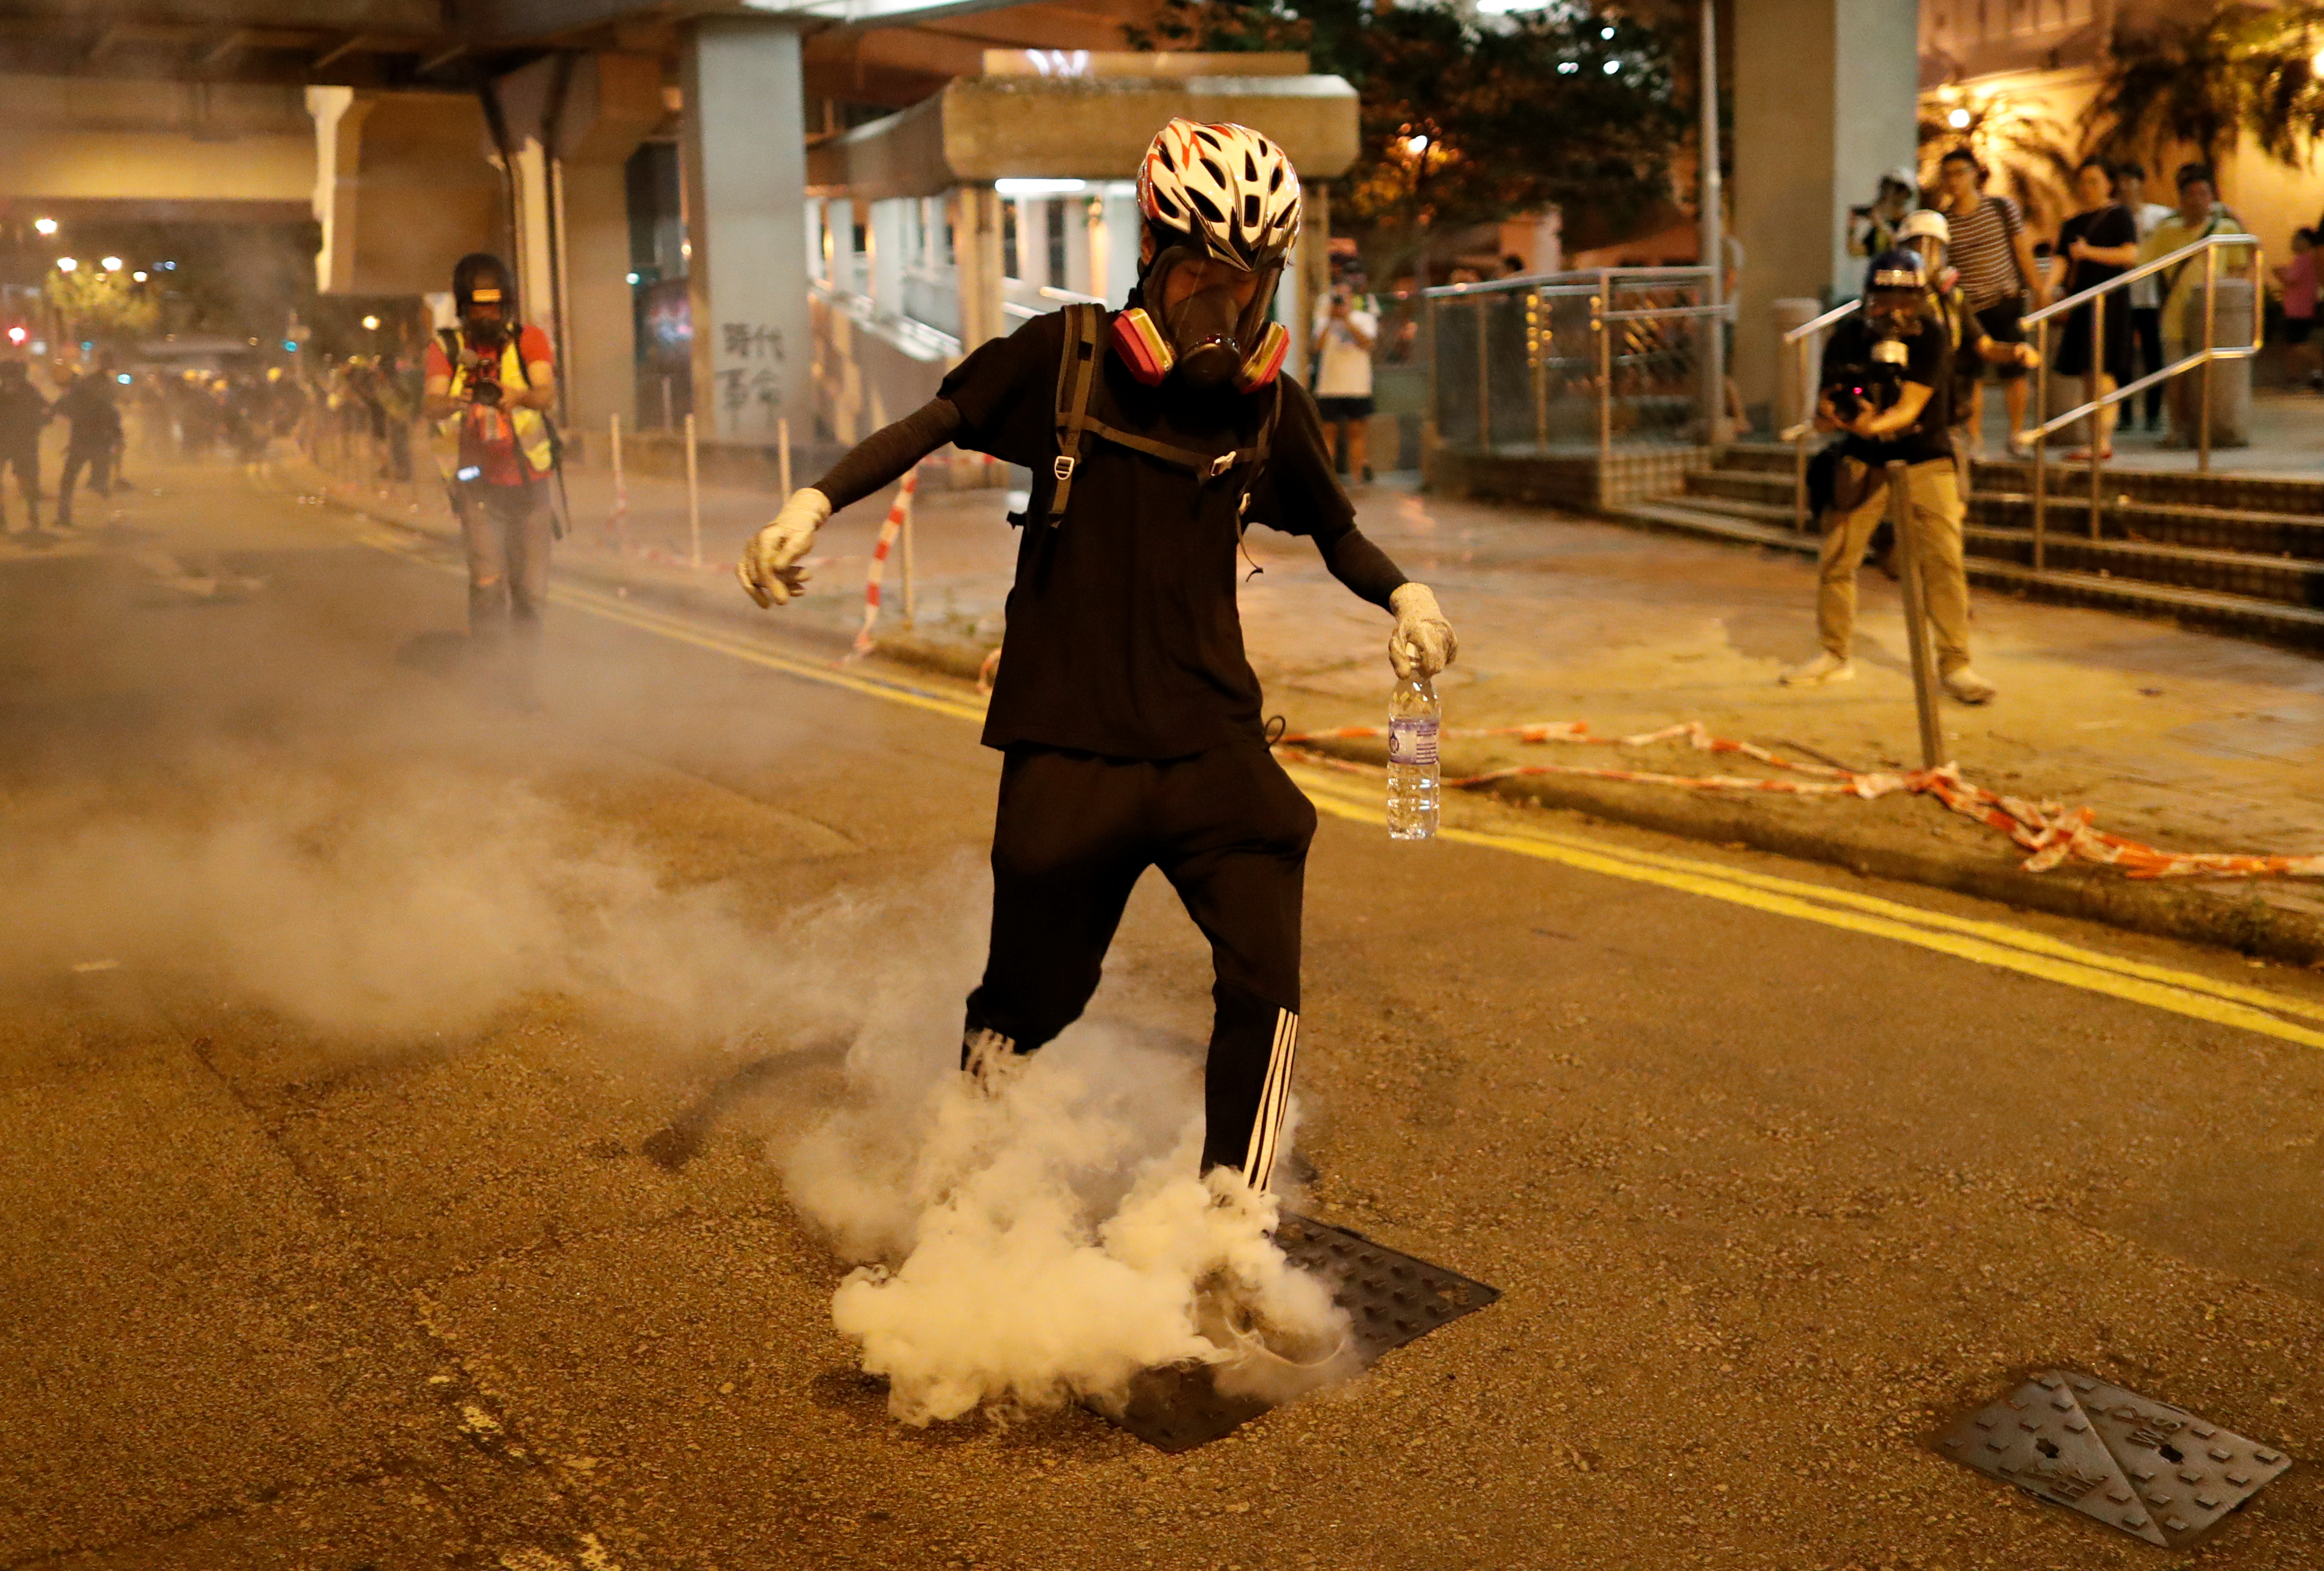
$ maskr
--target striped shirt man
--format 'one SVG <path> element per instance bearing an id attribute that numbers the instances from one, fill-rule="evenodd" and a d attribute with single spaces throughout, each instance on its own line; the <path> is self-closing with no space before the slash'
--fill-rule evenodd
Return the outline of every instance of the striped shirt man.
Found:
<path id="1" fill-rule="evenodd" d="M 1984 195 L 1969 213 L 1947 213 L 1950 236 L 1947 259 L 1959 271 L 1960 282 L 1972 312 L 2019 296 L 2026 287 L 2013 249 L 2024 223 L 2016 206 L 2006 197 Z"/>

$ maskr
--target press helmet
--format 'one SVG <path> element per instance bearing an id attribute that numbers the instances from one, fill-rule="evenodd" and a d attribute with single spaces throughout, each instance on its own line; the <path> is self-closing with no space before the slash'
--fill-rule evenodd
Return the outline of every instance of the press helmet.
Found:
<path id="1" fill-rule="evenodd" d="M 1926 271 L 1922 259 L 1917 253 L 1903 249 L 1889 249 L 1873 258 L 1865 276 L 1864 291 L 1868 296 L 1876 291 L 1905 289 L 1919 290 L 1926 287 Z"/>
<path id="2" fill-rule="evenodd" d="M 456 309 L 460 316 L 466 317 L 475 303 L 498 303 L 503 321 L 512 319 L 514 313 L 514 287 L 508 267 L 497 257 L 486 253 L 471 253 L 460 258 L 452 270 Z"/>

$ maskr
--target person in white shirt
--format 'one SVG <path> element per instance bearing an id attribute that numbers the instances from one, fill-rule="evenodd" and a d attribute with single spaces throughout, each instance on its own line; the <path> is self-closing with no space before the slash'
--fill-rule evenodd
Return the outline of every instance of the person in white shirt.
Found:
<path id="1" fill-rule="evenodd" d="M 2150 374 L 2163 366 L 2162 300 L 2157 275 L 2150 275 L 2128 285 L 2131 327 L 2139 359 L 2137 375 Z M 2117 167 L 2116 199 L 2132 211 L 2142 241 L 2159 225 L 2170 218 L 2175 209 L 2167 205 L 2144 199 L 2145 170 L 2137 162 L 2126 162 Z M 2153 432 L 2159 426 L 2165 387 L 2159 383 L 2144 391 L 2144 428 Z M 2125 408 L 2126 421 L 2131 411 Z"/>
<path id="2" fill-rule="evenodd" d="M 1378 315 L 1354 279 L 1344 278 L 1335 283 L 1327 298 L 1318 303 L 1311 344 L 1313 387 L 1331 454 L 1335 460 L 1343 453 L 1350 483 L 1369 483 L 1372 478 L 1369 459 L 1369 425 L 1374 410 L 1371 353 L 1378 335 Z"/>

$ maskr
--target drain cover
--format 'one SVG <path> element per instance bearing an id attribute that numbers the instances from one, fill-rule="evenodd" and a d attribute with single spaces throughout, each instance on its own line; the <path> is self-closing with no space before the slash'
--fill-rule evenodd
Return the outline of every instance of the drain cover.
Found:
<path id="1" fill-rule="evenodd" d="M 2291 1465 L 2282 1453 L 2217 1427 L 2182 1410 L 2070 1371 L 2051 1371 L 2038 1375 L 2008 1396 L 1956 1420 L 1935 1437 L 1940 1452 L 2057 1504 L 2066 1505 L 2149 1542 L 2176 1549 L 2190 1546 Z"/>
<path id="2" fill-rule="evenodd" d="M 1277 1240 L 1293 1263 L 1324 1280 L 1351 1320 L 1357 1358 L 1367 1367 L 1388 1352 L 1499 1298 L 1498 1290 L 1379 1244 L 1352 1231 L 1286 1212 L 1277 1231 Z M 1210 1365 L 1148 1370 L 1134 1380 L 1125 1407 L 1104 1416 L 1165 1452 L 1183 1452 L 1222 1437 L 1275 1405 L 1260 1397 L 1221 1392 L 1215 1388 Z"/>

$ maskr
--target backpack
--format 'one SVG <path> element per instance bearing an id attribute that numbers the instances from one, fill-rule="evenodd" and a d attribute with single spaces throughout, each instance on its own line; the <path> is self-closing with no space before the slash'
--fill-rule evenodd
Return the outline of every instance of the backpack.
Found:
<path id="1" fill-rule="evenodd" d="M 1253 486 L 1265 467 L 1280 410 L 1282 393 L 1279 378 L 1271 382 L 1272 395 L 1253 446 L 1214 455 L 1160 443 L 1112 427 L 1089 413 L 1103 352 L 1101 331 L 1105 313 L 1102 305 L 1077 303 L 1065 307 L 1066 341 L 1059 369 L 1055 408 L 1058 453 L 1052 464 L 1053 486 L 1045 519 L 1049 528 L 1060 527 L 1069 504 L 1073 481 L 1091 436 L 1140 453 L 1191 473 L 1205 482 L 1243 468 L 1236 515 L 1239 532 Z M 1010 522 L 1023 525 L 1027 514 L 1011 514 Z"/>

